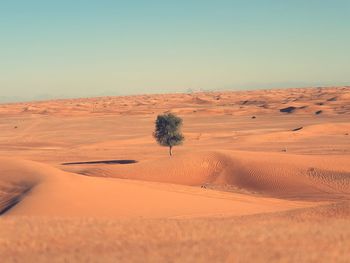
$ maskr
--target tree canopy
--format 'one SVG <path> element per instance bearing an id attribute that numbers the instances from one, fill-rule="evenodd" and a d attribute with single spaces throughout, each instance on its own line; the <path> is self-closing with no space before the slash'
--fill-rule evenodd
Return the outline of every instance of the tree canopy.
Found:
<path id="1" fill-rule="evenodd" d="M 155 130 L 154 134 L 153 134 L 156 140 L 160 145 L 169 147 L 169 154 L 172 155 L 172 147 L 178 145 L 182 144 L 184 137 L 181 132 L 181 128 L 183 122 L 181 118 L 172 113 L 167 113 L 162 115 L 158 115 L 155 124 Z"/>

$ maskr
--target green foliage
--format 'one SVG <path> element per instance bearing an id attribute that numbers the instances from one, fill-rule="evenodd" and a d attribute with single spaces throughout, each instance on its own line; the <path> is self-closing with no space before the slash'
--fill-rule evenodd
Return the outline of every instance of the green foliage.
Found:
<path id="1" fill-rule="evenodd" d="M 179 145 L 183 142 L 184 138 L 184 137 L 181 132 L 182 120 L 181 118 L 171 113 L 166 113 L 168 114 L 158 115 L 158 116 L 155 123 L 155 130 L 154 134 L 153 134 L 158 143 L 163 146 L 167 146 L 170 147 L 170 156 L 171 154 L 171 148 L 174 146 Z"/>

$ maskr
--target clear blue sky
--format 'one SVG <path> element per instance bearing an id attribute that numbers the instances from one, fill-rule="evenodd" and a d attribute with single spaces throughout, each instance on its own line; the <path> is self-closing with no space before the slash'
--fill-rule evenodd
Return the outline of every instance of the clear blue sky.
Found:
<path id="1" fill-rule="evenodd" d="M 189 88 L 219 89 L 317 85 L 341 85 L 350 83 L 350 1 L 346 0 L 200 0 L 155 1 L 81 0 L 14 0 L 8 1 L 0 0 L 0 96 L 18 96 L 22 98 L 30 98 L 41 95 L 56 96 L 85 96 L 109 94 L 127 94 L 184 91 Z"/>

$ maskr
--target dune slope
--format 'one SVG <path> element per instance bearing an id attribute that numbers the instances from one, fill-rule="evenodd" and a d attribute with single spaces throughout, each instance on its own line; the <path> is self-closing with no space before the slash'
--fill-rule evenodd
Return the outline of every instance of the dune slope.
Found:
<path id="1" fill-rule="evenodd" d="M 163 182 L 196 186 L 200 185 L 209 186 L 226 186 L 236 190 L 240 189 L 279 197 L 298 198 L 348 198 L 350 194 L 350 165 L 348 158 L 340 156 L 328 159 L 323 156 L 304 156 L 273 153 L 231 152 L 200 152 L 171 157 L 166 157 L 156 160 L 127 165 L 101 165 L 97 167 L 93 165 L 77 165 L 63 168 L 87 175 L 134 179 L 146 181 Z"/>
<path id="2" fill-rule="evenodd" d="M 107 178 L 93 178 L 65 172 L 35 162 L 1 159 L 0 168 L 6 163 L 7 167 L 5 171 L 0 170 L 0 175 L 7 174 L 7 176 L 1 176 L 0 190 L 7 195 L 12 192 L 12 198 L 19 200 L 15 206 L 10 207 L 4 215 L 58 216 L 65 217 L 100 217 L 115 218 L 146 217 L 150 218 L 167 217 L 193 217 L 252 214 L 266 212 L 277 211 L 314 205 L 307 202 L 297 202 L 267 198 L 260 198 L 247 195 L 221 192 L 185 186 L 150 183 L 138 181 L 123 180 Z M 7 184 L 16 177 L 18 182 L 10 189 L 11 185 Z M 30 191 L 19 191 L 16 189 L 26 189 L 26 185 L 30 185 Z M 1 208 L 6 209 L 6 205 Z"/>

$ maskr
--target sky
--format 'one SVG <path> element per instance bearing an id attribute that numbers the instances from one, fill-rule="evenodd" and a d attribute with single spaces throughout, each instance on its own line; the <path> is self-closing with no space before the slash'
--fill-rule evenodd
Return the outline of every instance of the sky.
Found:
<path id="1" fill-rule="evenodd" d="M 309 86 L 350 85 L 350 0 L 191 0 L 163 1 L 143 0 L 136 1 L 102 0 L 10 0 L 0 0 L 0 100 L 44 98 L 77 97 L 174 92 L 203 89 L 246 89 Z"/>

